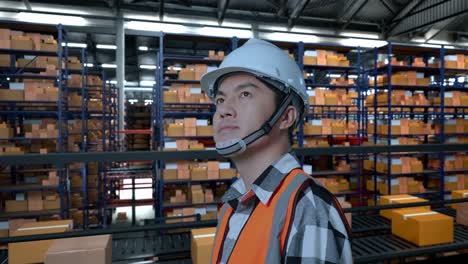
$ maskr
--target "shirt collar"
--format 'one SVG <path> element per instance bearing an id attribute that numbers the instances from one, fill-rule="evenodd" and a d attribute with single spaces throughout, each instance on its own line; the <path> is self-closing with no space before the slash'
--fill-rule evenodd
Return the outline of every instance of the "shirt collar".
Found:
<path id="1" fill-rule="evenodd" d="M 283 180 L 290 172 L 292 170 L 296 168 L 300 168 L 300 165 L 296 157 L 290 153 L 286 153 L 265 170 L 251 185 L 251 189 L 262 203 L 266 206 L 268 204 L 275 191 Z M 246 188 L 243 179 L 240 178 L 234 182 L 222 198 L 222 202 L 228 204 L 235 209 L 243 196 L 246 192 Z"/>

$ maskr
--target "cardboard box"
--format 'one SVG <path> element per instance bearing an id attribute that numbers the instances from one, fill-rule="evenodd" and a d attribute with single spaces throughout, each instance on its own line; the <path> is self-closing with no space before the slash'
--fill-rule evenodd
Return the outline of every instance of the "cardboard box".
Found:
<path id="1" fill-rule="evenodd" d="M 11 42 L 11 47 L 12 49 L 25 50 L 33 50 L 33 42 L 30 38 L 29 40 L 25 39 L 12 39 Z"/>
<path id="2" fill-rule="evenodd" d="M 24 101 L 24 91 L 22 90 L 14 90 L 4 89 L 0 89 L 0 100 L 3 101 Z"/>
<path id="3" fill-rule="evenodd" d="M 48 250 L 45 257 L 45 264 L 61 264 L 65 263 L 70 264 L 95 263 L 99 263 L 112 264 L 112 235 L 101 235 L 97 236 L 79 237 L 55 240 Z"/>
<path id="4" fill-rule="evenodd" d="M 50 246 L 54 243 L 54 240 L 41 240 L 41 241 L 10 243 L 8 253 L 9 263 L 41 263 L 45 261 L 45 255 Z M 57 221 L 50 221 L 31 223 L 23 224 L 18 230 L 11 233 L 10 236 L 18 236 L 31 235 L 55 233 L 65 232 L 73 229 L 73 224 L 72 220 L 61 220 Z"/>
<path id="5" fill-rule="evenodd" d="M 28 209 L 28 211 L 39 211 L 43 210 L 43 206 L 42 195 L 41 191 L 31 191 L 27 193 Z"/>
<path id="6" fill-rule="evenodd" d="M 7 200 L 5 202 L 5 212 L 24 212 L 28 211 L 28 201 L 24 200 L 25 201 Z"/>
<path id="7" fill-rule="evenodd" d="M 193 264 L 203 264 L 210 263 L 210 259 L 215 237 L 216 232 L 216 228 L 205 228 L 201 229 L 191 229 L 191 256 Z"/>
<path id="8" fill-rule="evenodd" d="M 190 170 L 188 169 L 179 169 L 178 167 L 177 172 L 177 179 L 182 180 L 189 180 L 190 178 Z"/>
<path id="9" fill-rule="evenodd" d="M 303 64 L 316 65 L 317 63 L 317 57 L 313 56 L 304 56 L 303 59 Z"/>
<path id="10" fill-rule="evenodd" d="M 57 200 L 51 200 L 53 201 L 47 200 L 43 200 L 43 206 L 44 210 L 49 210 L 60 209 L 60 199 L 55 199 Z"/>
<path id="11" fill-rule="evenodd" d="M 9 233 L 11 233 L 19 228 L 25 224 L 30 223 L 35 223 L 36 221 L 36 219 L 27 219 L 19 218 L 17 219 L 10 219 L 8 220 L 9 224 Z"/>
<path id="12" fill-rule="evenodd" d="M 178 137 L 180 136 L 184 136 L 184 126 L 181 124 L 169 124 L 168 128 L 167 129 L 167 135 L 170 136 Z"/>
<path id="13" fill-rule="evenodd" d="M 454 227 L 453 218 L 449 216 L 435 212 L 422 209 L 411 210 L 405 209 L 394 210 L 392 217 L 392 233 L 419 246 L 425 246 L 444 243 L 449 243 L 453 242 L 454 232 Z"/>
<path id="14" fill-rule="evenodd" d="M 205 196 L 202 190 L 192 190 L 192 203 L 195 204 L 200 204 L 205 203 Z"/>
<path id="15" fill-rule="evenodd" d="M 339 203 L 342 208 L 343 209 L 348 208 L 352 208 L 352 207 L 351 203 L 344 201 L 339 201 Z M 350 227 L 351 227 L 352 223 L 352 214 L 350 213 L 345 213 L 345 216 L 347 220 Z"/>
<path id="16" fill-rule="evenodd" d="M 208 178 L 207 173 L 207 169 L 205 168 L 192 168 L 190 172 L 192 181 L 193 180 L 207 180 Z"/>
<path id="17" fill-rule="evenodd" d="M 466 202 L 464 203 L 462 203 L 458 204 L 458 208 L 456 212 L 456 223 L 459 224 L 463 225 L 468 226 L 468 203 Z"/>
<path id="18" fill-rule="evenodd" d="M 213 127 L 211 126 L 197 126 L 196 129 L 196 136 L 213 136 Z"/>
<path id="19" fill-rule="evenodd" d="M 418 197 L 405 194 L 402 194 L 398 195 L 381 196 L 379 205 L 396 204 L 414 203 L 421 202 L 427 202 L 427 200 L 419 198 Z M 392 218 L 392 212 L 398 209 L 388 209 L 384 210 L 380 210 L 380 215 L 385 218 L 390 219 Z M 430 206 L 422 206 L 418 207 L 413 207 L 411 208 L 419 209 L 430 210 Z"/>
<path id="20" fill-rule="evenodd" d="M 163 172 L 163 179 L 166 180 L 177 180 L 178 176 L 177 178 L 177 169 L 164 169 Z"/>
<path id="21" fill-rule="evenodd" d="M 222 179 L 229 179 L 233 178 L 237 176 L 237 170 L 235 169 L 229 168 L 231 169 L 220 169 L 219 172 L 219 178 Z"/>
<path id="22" fill-rule="evenodd" d="M 464 190 L 456 190 L 452 191 L 452 199 L 459 199 L 468 198 L 468 189 Z M 450 207 L 451 207 L 456 210 L 457 210 L 457 204 L 451 204 Z"/>

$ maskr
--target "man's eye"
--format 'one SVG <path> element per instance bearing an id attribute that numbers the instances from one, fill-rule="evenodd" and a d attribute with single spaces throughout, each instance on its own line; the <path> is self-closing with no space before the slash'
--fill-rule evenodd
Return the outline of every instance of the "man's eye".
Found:
<path id="1" fill-rule="evenodd" d="M 247 92 L 245 91 L 241 93 L 242 98 L 243 97 L 247 97 L 250 96 L 250 92 Z"/>
<path id="2" fill-rule="evenodd" d="M 224 102 L 224 99 L 222 98 L 218 98 L 215 100 L 215 104 L 217 105 Z"/>

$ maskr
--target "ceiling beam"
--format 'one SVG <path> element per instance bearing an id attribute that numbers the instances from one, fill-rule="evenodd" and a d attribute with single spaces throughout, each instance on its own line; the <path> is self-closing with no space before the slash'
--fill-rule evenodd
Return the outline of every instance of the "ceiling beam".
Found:
<path id="1" fill-rule="evenodd" d="M 346 29 L 357 14 L 361 11 L 363 7 L 367 4 L 368 0 L 362 0 L 358 1 L 353 1 L 354 5 L 352 6 L 355 8 L 349 8 L 348 10 L 354 9 L 352 14 L 349 18 L 345 19 L 347 20 L 345 24 L 342 26 L 340 31 L 342 31 Z M 343 15 L 342 19 L 344 17 Z M 345 15 L 347 15 L 346 13 Z"/>
<path id="2" fill-rule="evenodd" d="M 387 10 L 389 10 L 392 15 L 395 16 L 396 14 L 395 8 L 392 3 L 387 0 L 380 0 L 380 1 L 384 6 Z"/>
<path id="3" fill-rule="evenodd" d="M 292 11 L 288 19 L 288 28 L 291 29 L 293 28 L 300 16 L 302 12 L 308 4 L 310 0 L 300 0 L 299 2 Z"/>
<path id="4" fill-rule="evenodd" d="M 425 42 L 427 42 L 434 38 L 435 37 L 444 30 L 450 25 L 452 24 L 461 17 L 462 17 L 460 14 L 459 16 L 450 18 L 437 23 L 430 27 L 430 28 L 424 35 Z"/>
<path id="5" fill-rule="evenodd" d="M 160 0 L 159 3 L 159 17 L 160 21 L 162 21 L 164 16 L 164 0 Z"/>
<path id="6" fill-rule="evenodd" d="M 413 7 L 409 13 L 408 13 L 394 25 L 393 25 L 388 34 L 390 37 L 394 36 L 398 36 L 403 34 L 407 34 L 420 29 L 448 19 L 453 18 L 465 13 L 468 13 L 468 1 L 464 0 L 453 0 L 440 2 L 429 6 L 426 6 L 422 9 L 415 12 L 410 12 L 415 9 L 417 5 Z M 417 1 L 418 5 L 421 2 Z"/>
<path id="7" fill-rule="evenodd" d="M 425 0 L 412 0 L 411 2 L 407 4 L 404 8 L 400 10 L 398 14 L 396 14 L 392 20 L 391 25 L 388 30 L 387 29 L 386 35 L 389 35 L 392 30 L 399 25 L 399 24 L 403 19 L 405 17 L 409 14 L 420 4 Z"/>
<path id="8" fill-rule="evenodd" d="M 218 7 L 217 14 L 218 24 L 221 25 L 223 21 L 229 4 L 229 0 L 218 0 Z"/>
<path id="9" fill-rule="evenodd" d="M 276 15 L 280 17 L 286 16 L 288 8 L 287 5 L 287 3 L 289 1 L 285 0 L 280 0 L 279 8 Z"/>
<path id="10" fill-rule="evenodd" d="M 30 0 L 23 0 L 23 1 L 25 5 L 26 9 L 30 11 L 31 9 L 31 5 L 29 1 Z"/>

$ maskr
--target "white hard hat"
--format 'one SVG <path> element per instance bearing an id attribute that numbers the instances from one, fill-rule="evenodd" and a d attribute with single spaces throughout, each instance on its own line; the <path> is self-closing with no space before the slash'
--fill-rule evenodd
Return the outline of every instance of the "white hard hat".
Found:
<path id="1" fill-rule="evenodd" d="M 219 80 L 228 74 L 238 72 L 243 72 L 252 74 L 263 79 L 269 79 L 281 83 L 283 87 L 275 87 L 283 92 L 292 91 L 296 96 L 293 97 L 292 103 L 298 111 L 298 117 L 295 125 L 297 125 L 305 113 L 308 106 L 309 97 L 306 91 L 306 88 L 302 72 L 295 61 L 291 57 L 278 47 L 266 41 L 252 38 L 239 48 L 231 52 L 223 61 L 218 69 L 202 75 L 201 84 L 202 88 L 207 95 L 212 99 L 214 98 Z"/>

